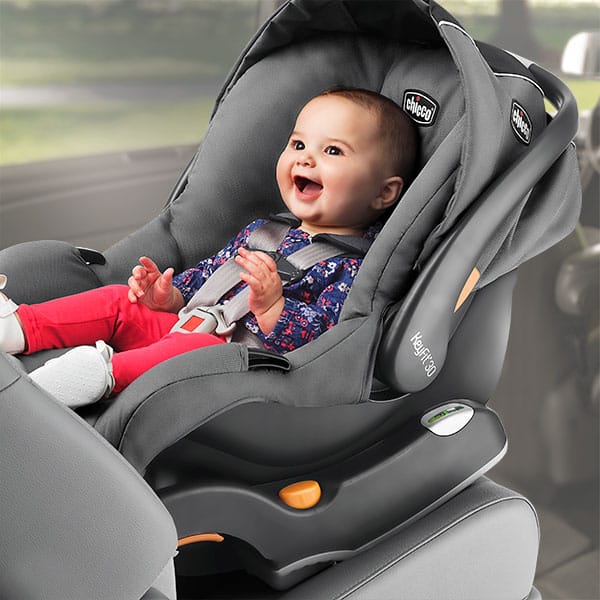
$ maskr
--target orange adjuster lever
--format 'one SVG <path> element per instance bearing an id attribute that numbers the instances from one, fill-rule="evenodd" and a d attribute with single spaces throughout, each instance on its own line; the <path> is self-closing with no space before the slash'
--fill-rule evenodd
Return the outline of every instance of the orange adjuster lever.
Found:
<path id="1" fill-rule="evenodd" d="M 296 509 L 305 510 L 313 507 L 320 501 L 322 494 L 321 488 L 318 482 L 313 480 L 307 480 L 294 483 L 283 488 L 279 492 L 279 497 L 286 505 Z"/>

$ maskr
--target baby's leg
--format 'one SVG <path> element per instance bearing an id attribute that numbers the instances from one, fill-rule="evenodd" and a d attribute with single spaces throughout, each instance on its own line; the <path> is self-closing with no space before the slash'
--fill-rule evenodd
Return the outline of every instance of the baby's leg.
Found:
<path id="1" fill-rule="evenodd" d="M 127 297 L 128 286 L 123 285 L 111 285 L 34 305 L 21 304 L 18 309 L 17 313 L 21 321 L 27 345 L 26 352 L 30 354 L 44 349 L 61 348 L 94 344 L 98 339 L 109 343 L 118 351 L 142 347 L 157 341 L 167 334 L 177 319 L 177 315 L 152 310 L 140 303 L 131 304 Z"/>
<path id="2" fill-rule="evenodd" d="M 113 374 L 115 382 L 114 393 L 120 392 L 135 379 L 159 363 L 189 351 L 213 345 L 224 343 L 224 340 L 214 335 L 203 333 L 170 333 L 155 343 L 145 347 L 117 353 L 113 356 L 112 363 Z"/>
<path id="3" fill-rule="evenodd" d="M 30 375 L 39 385 L 70 406 L 76 406 L 99 400 L 112 390 L 118 393 L 140 375 L 157 364 L 184 352 L 224 342 L 220 337 L 202 333 L 186 334 L 169 332 L 178 319 L 176 314 L 153 311 L 142 304 L 129 302 L 127 295 L 128 286 L 112 285 L 34 305 L 20 305 L 17 311 L 27 343 L 26 352 L 30 354 L 40 350 L 76 346 L 73 350 L 48 362 Z M 118 352 L 113 355 L 112 348 L 99 344 L 98 339 L 109 343 Z"/>

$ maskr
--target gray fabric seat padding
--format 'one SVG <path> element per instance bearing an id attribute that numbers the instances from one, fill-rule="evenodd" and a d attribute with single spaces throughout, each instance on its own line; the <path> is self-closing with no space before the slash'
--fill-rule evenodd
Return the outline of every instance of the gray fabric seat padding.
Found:
<path id="1" fill-rule="evenodd" d="M 481 478 L 474 484 L 428 515 L 365 553 L 330 568 L 282 596 L 279 600 L 373 600 L 446 600 L 450 598 L 464 600 L 522 600 L 528 597 L 533 584 L 539 539 L 539 527 L 535 511 L 527 499 L 485 478 Z"/>
<path id="2" fill-rule="evenodd" d="M 71 294 L 82 292 L 102 285 L 103 281 L 85 262 L 76 248 L 66 242 L 50 240 L 22 243 L 3 249 L 0 253 L 0 272 L 8 274 L 9 283 L 7 291 L 16 303 L 37 303 Z M 24 277 L 26 265 L 35 265 L 34 277 Z"/>
<path id="3" fill-rule="evenodd" d="M 278 402 L 292 406 L 317 406 L 355 403 L 357 399 L 366 397 L 370 391 L 365 387 L 375 354 L 371 344 L 373 323 L 365 319 L 352 319 L 331 329 L 313 342 L 287 355 L 292 365 L 291 371 L 286 373 L 267 370 L 247 372 L 247 349 L 237 344 L 219 345 L 185 354 L 160 364 L 134 381 L 109 407 L 96 423 L 95 428 L 122 452 L 135 468 L 142 472 L 157 454 L 210 419 L 238 404 L 252 402 Z M 362 347 L 368 359 L 354 380 L 349 379 L 341 388 L 336 378 L 323 378 L 321 373 L 322 361 L 326 357 L 328 366 L 335 372 L 343 373 L 347 366 L 347 356 L 353 353 L 356 347 Z"/>

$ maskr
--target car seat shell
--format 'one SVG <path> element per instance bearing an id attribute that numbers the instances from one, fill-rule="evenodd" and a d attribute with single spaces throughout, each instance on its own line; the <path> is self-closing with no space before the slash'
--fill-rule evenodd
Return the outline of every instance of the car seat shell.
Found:
<path id="1" fill-rule="evenodd" d="M 155 256 L 159 265 L 183 269 L 222 245 L 233 231 L 266 211 L 278 210 L 272 166 L 300 105 L 315 94 L 337 83 L 379 90 L 402 103 L 406 93 L 417 90 L 435 99 L 440 108 L 435 121 L 421 127 L 422 167 L 367 255 L 337 325 L 310 344 L 286 355 L 287 366 L 265 360 L 260 369 L 252 368 L 253 351 L 238 343 L 220 346 L 172 359 L 140 377 L 100 415 L 94 425 L 138 471 L 154 482 L 183 534 L 211 530 L 211 512 L 226 503 L 203 478 L 210 472 L 206 464 L 190 478 L 186 468 L 167 467 L 179 450 L 196 445 L 205 425 L 217 439 L 220 421 L 239 420 L 255 407 L 283 406 L 281 426 L 293 411 L 331 412 L 358 403 L 358 417 L 372 400 L 386 400 L 404 409 L 372 408 L 399 417 L 398 428 L 413 428 L 432 450 L 431 459 L 442 452 L 433 433 L 417 429 L 423 412 L 455 400 L 471 404 L 485 421 L 493 422 L 493 414 L 484 406 L 497 381 L 506 344 L 514 270 L 518 264 L 564 236 L 573 226 L 579 208 L 574 151 L 569 145 L 577 121 L 568 90 L 540 70 L 498 50 L 477 43 L 435 2 L 317 1 L 293 0 L 282 7 L 250 43 L 224 86 L 205 139 L 178 195 L 154 221 L 104 252 L 104 265 L 66 245 L 50 242 L 11 248 L 0 255 L 0 271 L 19 273 L 27 262 L 43 258 L 48 270 L 35 291 L 18 281 L 11 293 L 16 301 L 30 301 L 125 279 L 127 271 L 141 253 Z M 233 527 L 234 499 L 260 497 L 260 486 L 276 475 L 278 487 L 294 477 L 355 464 L 352 457 L 329 455 L 325 443 L 302 460 L 301 438 L 271 465 L 267 455 L 279 449 L 266 438 L 252 451 L 247 445 L 211 448 L 222 455 L 222 479 L 243 470 L 244 454 L 259 466 L 229 488 L 232 507 L 216 520 L 229 518 L 231 537 L 246 535 L 265 555 L 250 567 L 279 587 L 295 583 L 306 567 L 363 550 L 385 533 L 377 527 L 350 545 L 310 547 L 298 543 L 296 555 L 270 545 L 270 533 L 248 533 L 246 520 Z M 439 489 L 445 465 L 422 480 L 414 477 L 417 463 L 401 471 L 410 482 L 398 494 L 420 489 L 412 514 L 432 509 L 500 459 L 505 449 L 504 431 L 498 422 L 482 445 L 461 447 L 469 428 L 445 442 L 470 456 Z M 479 351 L 481 378 L 457 368 L 473 333 L 485 322 L 488 329 Z M 382 439 L 361 438 L 359 426 L 345 442 L 355 451 L 373 454 L 395 436 L 395 430 L 381 431 Z M 360 476 L 392 464 L 421 446 L 407 435 L 405 447 L 396 448 L 394 454 L 360 466 Z M 421 334 L 435 357 L 435 379 L 425 372 L 410 341 Z M 530 120 L 530 135 L 523 141 L 510 126 L 516 99 Z M 459 310 L 453 310 L 466 280 L 475 267 L 483 275 Z M 559 113 L 547 129 L 542 95 L 555 90 Z M 387 532 L 412 520 L 407 514 L 397 515 L 388 501 Z M 485 316 L 491 305 L 498 320 Z M 204 501 L 202 510 L 184 508 Z M 365 427 L 384 419 L 377 414 Z"/>

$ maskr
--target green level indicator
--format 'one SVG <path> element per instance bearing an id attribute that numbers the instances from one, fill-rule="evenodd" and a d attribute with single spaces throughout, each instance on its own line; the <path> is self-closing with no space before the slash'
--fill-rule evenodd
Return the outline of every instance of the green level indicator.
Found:
<path id="1" fill-rule="evenodd" d="M 441 419 L 451 414 L 464 409 L 466 407 L 462 405 L 458 405 L 450 408 L 445 409 L 431 417 L 427 421 L 428 424 L 432 424 Z"/>

